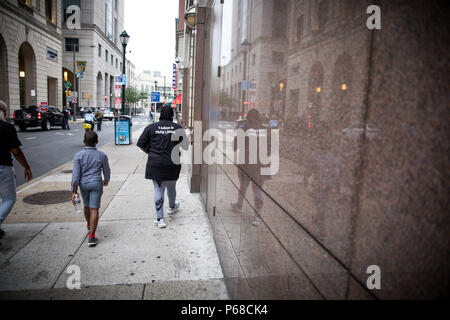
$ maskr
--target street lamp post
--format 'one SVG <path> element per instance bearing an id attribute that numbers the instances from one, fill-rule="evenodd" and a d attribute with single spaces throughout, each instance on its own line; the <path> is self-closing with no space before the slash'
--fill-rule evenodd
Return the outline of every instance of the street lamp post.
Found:
<path id="1" fill-rule="evenodd" d="M 126 73 L 126 48 L 130 37 L 129 36 L 126 31 L 123 31 L 121 35 L 120 34 L 120 38 L 123 48 L 123 66 L 122 75 L 125 75 Z M 125 108 L 126 90 L 126 86 L 124 82 L 122 85 L 122 114 L 126 113 L 125 112 Z"/>
<path id="2" fill-rule="evenodd" d="M 156 111 L 157 107 L 156 102 L 155 100 L 154 113 L 154 122 L 156 122 L 156 113 L 157 109 Z M 155 92 L 157 92 L 157 87 L 158 83 L 155 79 L 154 83 L 155 85 Z"/>
<path id="3" fill-rule="evenodd" d="M 75 42 L 72 42 L 73 62 L 73 70 L 74 84 L 73 92 L 77 92 L 76 103 L 73 103 L 73 119 L 75 122 L 76 118 L 76 114 L 80 98 L 80 93 L 78 92 L 79 88 L 78 83 L 78 79 L 76 75 L 76 50 L 80 48 L 95 48 L 95 46 L 80 46 L 79 44 L 75 44 Z"/>

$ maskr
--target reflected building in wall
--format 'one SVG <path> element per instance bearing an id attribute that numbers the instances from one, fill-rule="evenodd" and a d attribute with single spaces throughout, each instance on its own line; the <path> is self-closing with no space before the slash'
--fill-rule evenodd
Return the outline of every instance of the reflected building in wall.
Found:
<path id="1" fill-rule="evenodd" d="M 227 27 L 230 31 L 231 41 L 224 44 L 226 48 L 222 53 L 222 61 L 223 75 L 221 83 L 221 99 L 224 104 L 221 118 L 231 120 L 236 120 L 250 108 L 256 108 L 265 116 L 279 117 L 284 114 L 285 106 L 287 79 L 287 66 L 285 61 L 288 50 L 288 20 L 289 0 L 267 1 L 258 3 L 245 1 L 234 2 L 230 12 L 232 21 L 227 21 Z"/>
<path id="2" fill-rule="evenodd" d="M 272 127 L 279 136 L 279 171 L 264 182 L 252 171 L 230 159 L 232 164 L 192 165 L 189 177 L 192 191 L 199 191 L 207 209 L 230 295 L 236 299 L 381 299 L 448 297 L 449 263 L 448 254 L 450 246 L 447 191 L 449 186 L 448 143 L 449 96 L 446 90 L 450 65 L 445 57 L 449 56 L 448 31 L 443 2 L 410 1 L 407 6 L 394 1 L 378 1 L 382 14 L 382 30 L 369 30 L 366 25 L 369 1 L 291 0 L 237 0 L 224 2 L 198 1 L 194 43 L 190 48 L 189 81 L 185 89 L 190 93 L 189 118 L 202 121 L 203 130 L 236 128 L 238 117 L 247 115 L 252 108 L 258 111 L 266 128 Z M 368 266 L 380 266 L 382 287 L 377 291 L 367 287 Z M 226 142 L 216 144 L 216 154 L 226 154 Z M 235 201 L 244 197 L 242 208 L 236 207 Z M 250 182 L 246 188 L 241 188 L 243 181 Z M 255 224 L 255 213 L 261 220 Z"/>

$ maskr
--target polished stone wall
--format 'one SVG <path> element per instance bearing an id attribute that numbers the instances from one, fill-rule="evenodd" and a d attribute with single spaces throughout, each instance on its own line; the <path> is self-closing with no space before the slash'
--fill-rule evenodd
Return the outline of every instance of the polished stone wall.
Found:
<path id="1" fill-rule="evenodd" d="M 207 84 L 203 93 L 202 118 L 207 128 L 228 129 L 236 127 L 238 118 L 252 109 L 258 110 L 263 128 L 274 125 L 272 137 L 279 135 L 280 147 L 279 172 L 267 179 L 251 167 L 234 164 L 202 166 L 201 191 L 207 208 L 230 295 L 235 299 L 365 299 L 448 298 L 450 261 L 449 204 L 448 199 L 449 181 L 449 29 L 446 20 L 448 10 L 445 1 L 378 1 L 382 20 L 381 30 L 369 30 L 366 26 L 368 1 L 250 0 L 215 3 L 206 16 L 207 36 L 205 51 L 205 76 Z M 381 271 L 381 289 L 369 289 L 367 267 L 377 265 Z M 230 204 L 238 200 L 240 193 L 244 199 L 241 213 Z M 217 146 L 217 154 L 225 153 L 227 142 L 223 138 Z M 221 77 L 216 71 L 221 66 Z"/>

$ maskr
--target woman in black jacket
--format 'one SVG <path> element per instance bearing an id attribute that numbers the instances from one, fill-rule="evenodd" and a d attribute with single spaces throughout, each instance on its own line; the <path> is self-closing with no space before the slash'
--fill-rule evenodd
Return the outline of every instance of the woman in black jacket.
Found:
<path id="1" fill-rule="evenodd" d="M 154 222 L 157 227 L 162 228 L 166 228 L 163 209 L 165 188 L 167 188 L 169 201 L 169 205 L 168 214 L 170 215 L 176 212 L 179 208 L 180 204 L 176 199 L 176 183 L 179 178 L 181 168 L 181 164 L 177 163 L 176 159 L 172 159 L 172 154 L 179 154 L 179 152 L 172 152 L 175 147 L 178 151 L 181 145 L 183 149 L 187 150 L 189 146 L 189 141 L 184 131 L 180 125 L 173 122 L 173 108 L 167 105 L 162 108 L 159 122 L 150 125 L 145 129 L 138 142 L 137 145 L 143 151 L 148 154 L 145 179 L 153 180 L 155 191 L 155 202 L 157 217 Z"/>

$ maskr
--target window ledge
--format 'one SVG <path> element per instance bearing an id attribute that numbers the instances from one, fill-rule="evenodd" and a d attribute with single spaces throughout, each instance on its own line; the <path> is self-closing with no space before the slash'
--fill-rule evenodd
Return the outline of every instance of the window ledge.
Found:
<path id="1" fill-rule="evenodd" d="M 57 29 L 57 28 L 56 24 L 55 24 L 49 20 L 47 20 L 47 26 L 51 28 L 56 31 Z"/>
<path id="2" fill-rule="evenodd" d="M 19 7 L 28 13 L 28 14 L 33 15 L 33 8 L 30 7 L 24 3 L 20 1 L 17 3 L 19 3 Z"/>

